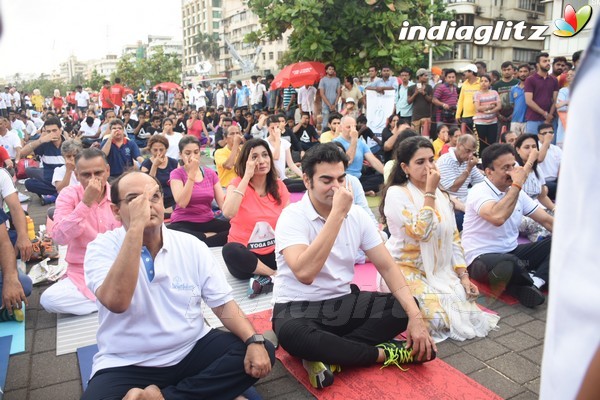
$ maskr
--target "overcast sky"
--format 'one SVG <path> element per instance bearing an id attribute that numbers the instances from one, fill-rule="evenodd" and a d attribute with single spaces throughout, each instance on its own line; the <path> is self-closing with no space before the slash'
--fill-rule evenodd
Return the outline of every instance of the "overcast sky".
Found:
<path id="1" fill-rule="evenodd" d="M 171 35 L 177 40 L 182 40 L 181 0 L 103 0 L 99 1 L 83 0 L 0 0 L 0 13 L 5 31 L 0 39 L 0 77 L 19 73 L 49 73 L 72 54 L 80 60 L 98 59 L 108 54 L 121 55 L 122 47 L 127 44 L 135 44 L 139 40 L 146 41 L 148 35 Z"/>

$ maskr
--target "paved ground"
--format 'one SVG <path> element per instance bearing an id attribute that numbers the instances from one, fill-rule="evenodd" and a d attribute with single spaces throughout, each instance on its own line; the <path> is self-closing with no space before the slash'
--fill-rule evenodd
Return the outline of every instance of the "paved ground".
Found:
<path id="1" fill-rule="evenodd" d="M 501 318 L 498 330 L 491 333 L 487 338 L 460 342 L 447 341 L 438 345 L 439 357 L 462 372 L 504 398 L 517 400 L 536 399 L 539 392 L 540 370 L 546 315 L 546 305 L 531 310 L 520 306 L 510 306 L 497 302 L 486 306 L 500 314 Z M 10 357 L 5 400 L 73 400 L 81 397 L 81 387 L 77 360 L 75 354 L 56 356 L 56 316 L 45 312 L 39 305 L 39 296 L 48 286 L 35 287 L 30 298 L 26 321 L 26 352 Z M 274 372 L 256 386 L 265 399 L 309 399 L 313 397 L 277 362 Z M 41 207 L 37 197 L 30 202 L 29 211 L 36 224 L 45 224 L 47 206 Z M 361 399 L 358 392 L 355 399 Z"/>

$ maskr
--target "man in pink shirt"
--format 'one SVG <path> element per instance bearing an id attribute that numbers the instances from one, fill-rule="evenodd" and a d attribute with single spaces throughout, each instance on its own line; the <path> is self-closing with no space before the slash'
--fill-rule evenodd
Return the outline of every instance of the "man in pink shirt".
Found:
<path id="1" fill-rule="evenodd" d="M 116 220 L 111 209 L 110 192 L 110 187 L 107 182 L 109 175 L 109 165 L 103 152 L 95 147 L 84 150 L 76 156 L 76 162 L 75 172 L 80 185 L 65 187 L 57 197 L 52 236 L 54 241 L 60 245 L 67 245 L 66 260 L 68 264 L 67 271 L 63 279 L 53 285 L 42 294 L 40 302 L 46 311 L 50 312 L 83 315 L 97 311 L 96 300 L 94 295 L 87 287 L 85 283 L 83 262 L 88 243 L 94 240 L 98 234 L 120 227 L 121 223 Z"/>

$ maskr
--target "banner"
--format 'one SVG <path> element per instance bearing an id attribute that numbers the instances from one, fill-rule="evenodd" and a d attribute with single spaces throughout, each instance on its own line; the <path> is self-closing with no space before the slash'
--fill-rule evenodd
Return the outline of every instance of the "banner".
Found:
<path id="1" fill-rule="evenodd" d="M 372 90 L 367 90 L 365 91 L 367 98 L 367 109 L 366 113 L 367 121 L 367 125 L 379 138 L 386 125 L 387 118 L 394 112 L 395 92 L 394 90 L 387 90 L 382 94 Z"/>

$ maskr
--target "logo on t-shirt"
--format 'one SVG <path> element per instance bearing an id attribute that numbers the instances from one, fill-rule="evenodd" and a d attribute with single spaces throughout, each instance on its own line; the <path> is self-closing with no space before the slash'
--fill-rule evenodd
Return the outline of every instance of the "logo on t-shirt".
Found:
<path id="1" fill-rule="evenodd" d="M 249 250 L 266 248 L 275 245 L 275 233 L 272 227 L 268 223 L 263 221 L 258 221 L 255 226 L 248 242 L 248 246 L 247 246 Z"/>

